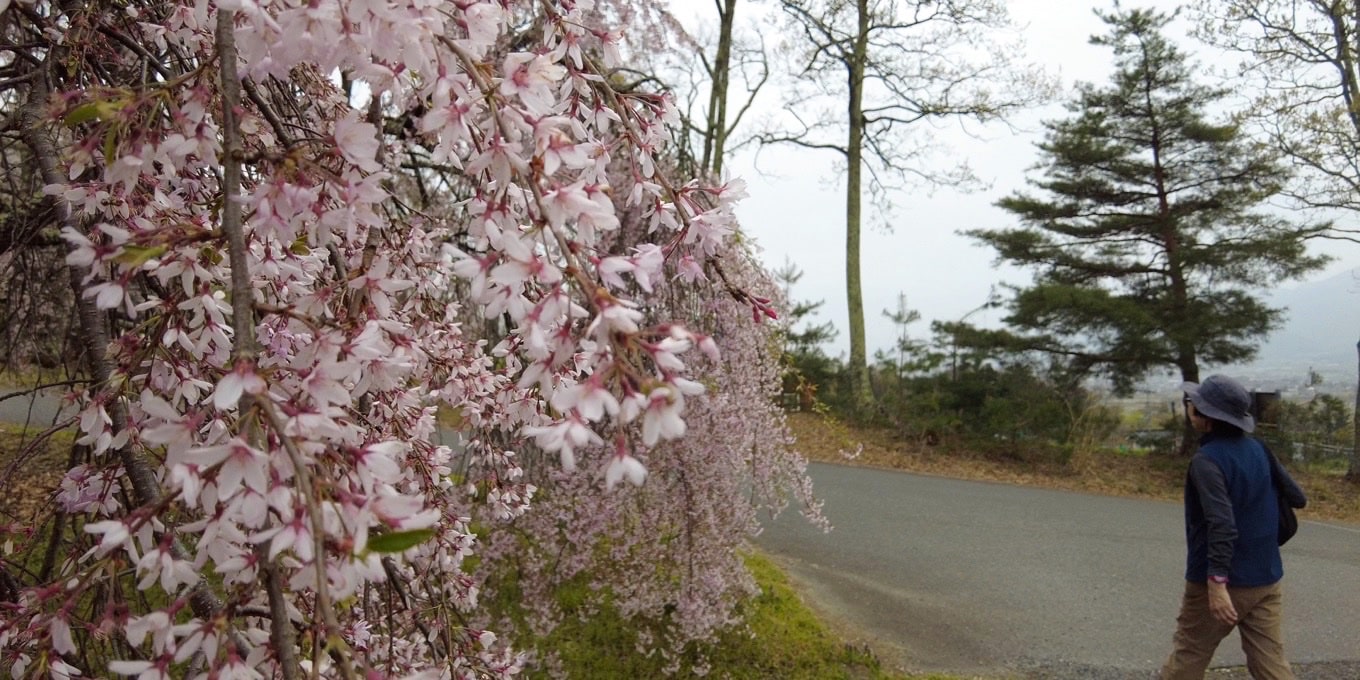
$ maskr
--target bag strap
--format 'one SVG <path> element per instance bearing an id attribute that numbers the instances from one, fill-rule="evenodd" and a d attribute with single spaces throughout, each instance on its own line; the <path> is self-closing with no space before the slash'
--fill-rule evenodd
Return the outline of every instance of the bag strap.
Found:
<path id="1" fill-rule="evenodd" d="M 1297 487 L 1297 483 L 1292 483 L 1292 480 L 1279 457 L 1275 454 L 1264 441 L 1253 437 L 1262 447 L 1267 454 L 1272 483 L 1281 500 L 1292 508 L 1304 508 L 1307 503 L 1306 496 L 1303 497 L 1302 505 L 1289 501 L 1295 495 L 1290 493 L 1289 487 L 1284 480 L 1289 478 L 1293 486 Z"/>

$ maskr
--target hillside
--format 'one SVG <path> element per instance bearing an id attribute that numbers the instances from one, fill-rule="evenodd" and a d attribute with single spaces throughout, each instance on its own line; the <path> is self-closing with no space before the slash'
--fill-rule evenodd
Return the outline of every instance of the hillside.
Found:
<path id="1" fill-rule="evenodd" d="M 1287 318 L 1283 327 L 1271 335 L 1263 346 L 1257 360 L 1248 365 L 1229 369 L 1252 377 L 1262 382 L 1286 381 L 1296 383 L 1302 381 L 1310 368 L 1319 372 L 1330 382 L 1354 385 L 1357 362 L 1356 344 L 1360 334 L 1360 269 L 1344 271 L 1333 276 L 1276 291 L 1270 300 L 1272 305 L 1287 308 Z"/>

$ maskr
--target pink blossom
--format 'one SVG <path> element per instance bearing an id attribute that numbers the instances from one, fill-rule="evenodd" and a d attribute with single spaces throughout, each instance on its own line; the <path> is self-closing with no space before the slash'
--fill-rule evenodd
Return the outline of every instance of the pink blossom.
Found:
<path id="1" fill-rule="evenodd" d="M 139 680 L 169 680 L 170 677 L 166 671 L 165 664 L 146 661 L 111 661 L 108 666 L 109 672 L 130 677 L 134 676 Z"/>
<path id="2" fill-rule="evenodd" d="M 82 674 L 79 669 L 59 658 L 50 660 L 49 669 L 51 680 L 69 680 L 72 678 L 80 677 Z"/>
<path id="3" fill-rule="evenodd" d="M 618 482 L 625 479 L 634 486 L 642 486 L 648 473 L 644 465 L 629 454 L 613 455 L 605 471 L 605 481 L 607 489 L 612 490 Z"/>
<path id="4" fill-rule="evenodd" d="M 60 612 L 50 618 L 48 629 L 52 642 L 53 649 L 62 654 L 76 654 L 78 650 L 73 638 L 69 621 Z"/>
<path id="5" fill-rule="evenodd" d="M 560 412 L 566 412 L 574 409 L 588 421 L 599 421 L 607 414 L 611 416 L 619 412 L 619 402 L 612 393 L 605 389 L 601 381 L 597 379 L 589 379 L 583 382 L 555 390 L 550 399 L 552 406 Z"/>
<path id="6" fill-rule="evenodd" d="M 333 130 L 334 143 L 342 156 L 365 172 L 376 172 L 382 168 L 376 160 L 376 154 L 379 147 L 376 128 L 371 124 L 359 120 L 359 113 L 353 110 L 335 122 Z"/>
<path id="7" fill-rule="evenodd" d="M 554 175 L 560 168 L 577 169 L 585 167 L 589 159 L 587 145 L 576 142 L 577 136 L 568 133 L 564 128 L 572 123 L 564 117 L 546 117 L 536 122 L 534 129 L 535 149 L 543 158 L 544 172 L 548 175 Z"/>
<path id="8" fill-rule="evenodd" d="M 634 249 L 635 254 L 632 259 L 636 266 L 634 274 L 639 286 L 648 293 L 653 292 L 653 281 L 661 278 L 661 271 L 665 261 L 665 255 L 661 248 L 654 244 L 645 244 Z"/>
<path id="9" fill-rule="evenodd" d="M 198 430 L 195 419 L 187 417 L 160 396 L 148 390 L 143 390 L 137 405 L 149 416 L 148 421 L 160 420 L 161 424 L 155 425 L 143 424 L 140 434 L 141 438 L 148 443 L 166 446 L 169 460 L 178 460 L 181 454 L 192 445 Z"/>
<path id="10" fill-rule="evenodd" d="M 117 282 L 104 282 L 93 285 L 85 290 L 84 297 L 94 299 L 96 307 L 100 309 L 113 309 L 122 306 L 126 298 L 126 291 L 123 285 Z"/>
<path id="11" fill-rule="evenodd" d="M 439 513 L 424 508 L 424 501 L 417 497 L 399 494 L 388 490 L 380 490 L 373 504 L 373 510 L 376 515 L 392 526 L 402 530 L 409 530 L 427 528 L 434 525 L 439 520 Z"/>
<path id="12" fill-rule="evenodd" d="M 620 256 L 611 256 L 600 261 L 597 270 L 602 280 L 607 284 L 617 289 L 624 288 L 626 284 L 620 274 L 625 273 L 632 273 L 636 268 L 636 264 L 628 258 Z"/>
<path id="13" fill-rule="evenodd" d="M 92 266 L 100 256 L 99 250 L 91 240 L 70 226 L 61 228 L 60 234 L 62 238 L 75 247 L 65 258 L 66 263 L 75 267 L 88 268 Z"/>
<path id="14" fill-rule="evenodd" d="M 520 52 L 507 55 L 503 65 L 505 76 L 501 82 L 499 91 L 506 96 L 517 96 L 529 112 L 537 116 L 547 115 L 553 111 L 554 98 L 552 88 L 566 73 L 566 69 L 550 60 L 547 56 Z"/>
<path id="15" fill-rule="evenodd" d="M 221 500 L 230 499 L 245 488 L 264 495 L 268 490 L 268 455 L 250 446 L 243 440 L 236 438 L 222 444 L 191 449 L 184 456 L 184 462 L 205 471 L 218 465 L 216 480 L 217 492 Z"/>
<path id="16" fill-rule="evenodd" d="M 720 351 L 715 340 L 710 336 L 701 336 L 699 339 L 699 348 L 712 361 L 717 362 L 721 360 Z"/>
<path id="17" fill-rule="evenodd" d="M 380 258 L 363 274 L 351 280 L 347 286 L 352 289 L 362 289 L 366 291 L 378 315 L 385 317 L 390 315 L 391 309 L 389 294 L 408 289 L 416 284 L 410 281 L 391 278 L 389 274 L 390 264 L 386 258 Z"/>
<path id="18" fill-rule="evenodd" d="M 255 395 L 262 394 L 266 389 L 266 384 L 262 377 L 255 373 L 253 363 L 243 361 L 237 363 L 233 370 L 225 374 L 218 383 L 213 394 L 213 405 L 221 411 L 235 407 L 243 393 Z"/>
<path id="19" fill-rule="evenodd" d="M 130 540 L 131 534 L 127 525 L 122 520 L 106 520 L 85 525 L 84 530 L 89 533 L 102 535 L 94 551 L 97 556 L 102 556 L 119 547 L 125 548 L 129 554 L 135 557 L 134 549 Z"/>
<path id="20" fill-rule="evenodd" d="M 751 325 L 724 286 L 702 285 L 704 262 L 722 262 L 725 283 L 756 300 L 779 291 L 745 251 L 729 247 L 739 186 L 712 187 L 677 170 L 671 135 L 680 128 L 673 97 L 646 89 L 610 93 L 607 81 L 625 35 L 652 35 L 611 20 L 649 15 L 587 0 L 534 4 L 494 0 L 171 3 L 163 8 L 133 0 L 119 29 L 157 54 L 177 54 L 206 68 L 178 79 L 155 74 L 155 102 L 123 97 L 127 83 L 108 76 L 146 70 L 136 51 L 93 49 L 56 21 L 34 40 L 63 40 L 74 58 L 109 60 L 78 93 L 54 85 L 47 124 L 61 129 L 60 183 L 43 188 L 86 226 L 65 233 L 71 265 L 88 269 L 80 294 L 122 314 L 107 346 L 87 348 L 115 368 L 104 389 L 82 402 L 80 441 L 101 454 L 63 478 L 59 499 L 75 512 L 87 512 L 88 554 L 69 556 L 72 578 L 32 588 L 77 603 L 109 590 L 121 563 L 133 563 L 139 588 L 157 586 L 178 597 L 133 598 L 112 618 L 48 600 L 16 603 L 5 620 L 70 647 L 51 621 L 57 610 L 96 660 L 120 656 L 108 635 L 119 627 L 138 656 L 90 672 L 159 679 L 173 663 L 205 677 L 255 678 L 279 674 L 258 577 L 267 562 L 283 577 L 286 614 L 298 630 L 321 630 L 332 616 L 368 665 L 393 678 L 428 673 L 507 678 L 524 666 L 514 640 L 462 626 L 429 608 L 388 608 L 401 582 L 419 599 L 446 603 L 471 622 L 489 618 L 479 599 L 488 572 L 515 561 L 529 628 L 553 630 L 553 584 L 579 578 L 629 612 L 648 612 L 674 602 L 674 628 L 647 642 L 669 656 L 731 622 L 735 603 L 753 588 L 736 551 L 753 530 L 756 507 L 810 498 L 769 393 L 778 386 L 778 365 L 767 353 L 775 329 Z M 241 155 L 225 156 L 224 93 L 213 41 L 221 11 L 232 12 L 244 98 L 238 108 Z M 371 531 L 433 528 L 435 537 L 387 562 L 364 551 Z M 594 475 L 539 474 L 522 459 L 599 469 L 607 486 L 647 483 L 646 494 L 605 494 Z M 157 503 L 108 492 L 131 474 L 150 473 L 166 495 Z M 337 677 L 344 659 L 301 644 L 293 650 L 306 670 Z M 225 608 L 204 617 L 184 595 L 191 583 L 207 587 Z M 225 236 L 224 204 L 244 209 L 243 246 Z M 222 184 L 224 164 L 247 160 L 240 190 Z M 192 555 L 178 560 L 163 541 L 171 525 Z M 59 119 L 93 103 L 100 116 L 68 126 Z M 108 450 L 125 446 L 144 469 L 126 470 Z M 695 344 L 710 358 L 700 375 L 684 362 Z M 425 630 L 453 634 L 434 659 Z M 246 300 L 227 295 L 240 274 L 248 275 Z M 231 330 L 237 313 L 250 319 L 247 339 Z M 238 363 L 231 352 L 249 342 L 257 354 Z M 368 123 L 366 99 L 376 103 L 384 123 Z M 32 647 L 54 669 L 60 652 Z M 530 458 L 513 450 L 527 439 L 537 446 Z M 269 410 L 239 408 L 246 393 Z M 706 384 L 722 398 L 699 399 Z M 29 657 L 11 657 L 23 675 Z"/>
<path id="21" fill-rule="evenodd" d="M 116 474 L 109 470 L 98 471 L 85 463 L 71 468 L 61 480 L 56 499 L 67 513 L 80 514 L 94 510 L 104 514 L 112 514 L 117 510 L 119 505 L 114 494 L 116 487 Z"/>
<path id="22" fill-rule="evenodd" d="M 684 364 L 676 355 L 681 354 L 689 350 L 692 344 L 686 339 L 678 339 L 674 337 L 667 337 L 648 348 L 656 365 L 665 372 L 670 373 L 684 371 Z"/>
<path id="23" fill-rule="evenodd" d="M 484 49 L 493 45 L 501 30 L 501 23 L 505 20 L 504 11 L 495 3 L 482 2 L 473 4 L 464 10 L 463 16 L 466 23 L 468 48 L 478 54 Z"/>
<path id="24" fill-rule="evenodd" d="M 157 548 L 147 551 L 137 565 L 138 572 L 143 572 L 143 577 L 138 583 L 138 590 L 144 590 L 158 581 L 165 593 L 176 594 L 182 586 L 192 585 L 198 581 L 198 575 L 192 564 L 183 560 L 178 560 L 168 551 Z"/>
<path id="25" fill-rule="evenodd" d="M 475 176 L 488 172 L 491 180 L 502 185 L 510 183 L 517 173 L 525 173 L 529 168 L 522 152 L 522 146 L 519 142 L 509 141 L 497 133 L 484 143 L 484 149 L 470 158 L 465 165 L 466 172 L 470 175 Z"/>
<path id="26" fill-rule="evenodd" d="M 152 647 L 159 653 L 165 653 L 173 650 L 174 641 L 172 620 L 166 611 L 154 611 L 144 616 L 130 618 L 124 628 L 125 634 L 129 644 L 135 647 L 140 647 L 148 634 L 152 636 Z"/>
<path id="27" fill-rule="evenodd" d="M 649 447 L 654 446 L 658 441 L 672 439 L 682 436 L 686 430 L 686 424 L 681 416 L 685 401 L 678 390 L 669 386 L 660 386 L 651 390 L 647 396 L 647 405 L 642 414 L 643 422 L 642 434 L 644 444 Z"/>
<path id="28" fill-rule="evenodd" d="M 405 453 L 407 447 L 399 441 L 389 441 L 369 445 L 359 452 L 356 457 L 358 464 L 356 470 L 365 490 L 371 492 L 375 483 L 396 484 L 401 480 L 401 470 L 398 462 Z"/>
<path id="29" fill-rule="evenodd" d="M 644 320 L 643 314 L 637 310 L 633 304 L 625 300 L 617 300 L 601 301 L 601 311 L 591 325 L 592 330 L 608 333 L 619 333 L 630 334 L 638 332 L 640 323 Z"/>
<path id="30" fill-rule="evenodd" d="M 619 43 L 621 39 L 621 35 L 615 31 L 611 31 L 602 35 L 603 59 L 604 65 L 606 69 L 616 69 L 624 63 L 619 50 Z"/>
<path id="31" fill-rule="evenodd" d="M 252 536 L 252 541 L 259 542 L 270 540 L 268 559 L 273 560 L 284 550 L 291 550 L 301 561 L 308 562 L 314 557 L 313 540 L 309 522 L 306 515 L 295 509 L 291 515 L 286 517 L 282 525 L 268 529 Z"/>
<path id="32" fill-rule="evenodd" d="M 685 255 L 680 258 L 678 266 L 678 278 L 688 283 L 695 283 L 708 280 L 701 262 L 691 255 Z"/>
<path id="33" fill-rule="evenodd" d="M 603 443 L 600 437 L 583 421 L 575 417 L 571 417 L 548 426 L 535 426 L 525 427 L 523 431 L 525 436 L 534 437 L 537 444 L 546 450 L 553 451 L 559 451 L 565 448 L 577 450 L 590 446 L 599 445 Z"/>

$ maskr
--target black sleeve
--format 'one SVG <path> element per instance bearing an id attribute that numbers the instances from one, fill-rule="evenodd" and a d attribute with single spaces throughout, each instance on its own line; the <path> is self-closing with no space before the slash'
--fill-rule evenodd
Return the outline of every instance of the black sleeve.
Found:
<path id="1" fill-rule="evenodd" d="M 1272 480 L 1280 490 L 1284 498 L 1290 507 L 1298 509 L 1306 507 L 1307 499 L 1304 491 L 1284 468 L 1278 459 L 1268 447 L 1262 442 L 1267 454 L 1271 468 Z"/>
<path id="2" fill-rule="evenodd" d="M 1208 575 L 1227 577 L 1231 570 L 1234 544 L 1237 534 L 1232 506 L 1226 487 L 1226 481 L 1219 466 L 1204 455 L 1195 455 L 1190 464 L 1189 476 L 1197 491 L 1207 526 L 1207 539 Z"/>

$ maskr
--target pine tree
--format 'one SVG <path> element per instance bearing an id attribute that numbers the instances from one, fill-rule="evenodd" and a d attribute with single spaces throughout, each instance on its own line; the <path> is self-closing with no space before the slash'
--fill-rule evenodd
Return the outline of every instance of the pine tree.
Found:
<path id="1" fill-rule="evenodd" d="M 825 354 L 824 347 L 837 337 L 838 331 L 832 322 L 812 323 L 824 301 L 793 300 L 791 287 L 803 278 L 804 272 L 787 258 L 784 265 L 772 272 L 774 279 L 784 286 L 784 297 L 787 307 L 782 319 L 783 331 L 784 394 L 798 394 L 800 410 L 811 411 L 817 399 L 816 394 L 828 388 L 834 390 L 843 374 L 839 361 Z"/>
<path id="2" fill-rule="evenodd" d="M 1016 350 L 1038 350 L 1062 357 L 1077 370 L 1109 376 L 1117 392 L 1126 392 L 1150 372 L 1162 367 L 1178 369 L 1183 380 L 1198 381 L 1202 367 L 1250 360 L 1262 339 L 1281 323 L 1283 312 L 1262 302 L 1260 290 L 1318 269 L 1328 258 L 1307 253 L 1304 242 L 1329 225 L 1296 223 L 1267 209 L 1266 202 L 1279 193 L 1288 173 L 1272 152 L 1247 140 L 1233 121 L 1212 122 L 1227 92 L 1196 83 L 1188 57 L 1161 34 L 1171 17 L 1155 11 L 1116 8 L 1111 13 L 1097 12 L 1109 27 L 1108 35 L 1092 37 L 1091 43 L 1111 48 L 1117 60 L 1111 84 L 1104 87 L 1081 84 L 1066 119 L 1048 122 L 1038 167 L 1043 176 L 1030 182 L 1041 194 L 1015 193 L 997 204 L 1020 219 L 1020 227 L 968 232 L 997 251 L 1000 259 L 1035 271 L 1032 285 L 1012 287 L 1006 331 L 989 337 Z"/>

